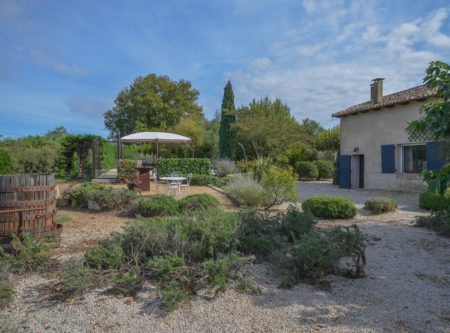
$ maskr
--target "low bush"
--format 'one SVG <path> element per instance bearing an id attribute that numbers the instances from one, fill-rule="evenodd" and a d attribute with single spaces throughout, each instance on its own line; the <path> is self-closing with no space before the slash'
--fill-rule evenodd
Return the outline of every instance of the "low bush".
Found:
<path id="1" fill-rule="evenodd" d="M 359 277 L 363 276 L 363 267 L 365 264 L 365 249 L 367 245 L 367 238 L 359 229 L 356 225 L 349 227 L 339 227 L 324 233 L 308 233 L 303 236 L 300 242 L 296 243 L 287 249 L 286 253 L 282 257 L 279 264 L 280 270 L 284 277 L 280 286 L 286 288 L 291 287 L 300 280 L 315 280 L 329 274 L 337 274 L 346 276 Z"/>
<path id="2" fill-rule="evenodd" d="M 95 269 L 118 269 L 122 266 L 123 260 L 124 255 L 121 247 L 116 244 L 110 244 L 103 242 L 98 245 L 92 247 L 86 251 L 85 256 L 85 260 L 88 266 Z"/>
<path id="3" fill-rule="evenodd" d="M 211 175 L 205 175 L 193 174 L 191 181 L 191 185 L 200 186 L 212 185 L 218 187 L 222 187 L 225 185 L 225 181 L 219 177 Z"/>
<path id="4" fill-rule="evenodd" d="M 309 211 L 315 216 L 319 218 L 334 219 L 347 219 L 351 218 L 355 216 L 357 211 L 355 205 L 349 200 L 343 197 L 327 195 L 319 195 L 317 196 L 313 196 L 303 202 L 302 207 L 304 211 Z"/>
<path id="5" fill-rule="evenodd" d="M 67 191 L 64 196 L 69 203 L 71 205 L 75 207 L 86 208 L 97 210 L 107 210 L 127 208 L 130 207 L 137 197 L 136 193 L 127 189 L 121 188 L 114 188 L 110 186 L 106 186 L 101 184 L 87 183 L 81 186 Z"/>
<path id="6" fill-rule="evenodd" d="M 12 248 L 12 252 L 8 253 L 0 250 L 0 265 L 2 264 L 9 265 L 12 271 L 16 272 L 33 271 L 40 269 L 45 269 L 47 263 L 49 259 L 48 250 L 55 246 L 55 237 L 53 236 L 39 237 L 26 234 L 23 239 L 19 239 L 16 235 L 13 235 L 11 243 Z"/>
<path id="7" fill-rule="evenodd" d="M 324 160 L 318 160 L 313 162 L 316 167 L 317 167 L 318 171 L 318 175 L 317 179 L 332 179 L 334 174 L 334 165 L 332 161 Z"/>
<path id="8" fill-rule="evenodd" d="M 191 211 L 204 210 L 212 208 L 216 208 L 219 204 L 218 199 L 209 194 L 203 193 L 201 194 L 195 194 L 189 195 L 178 201 L 179 207 L 181 211 Z"/>
<path id="9" fill-rule="evenodd" d="M 14 293 L 12 284 L 10 280 L 9 268 L 7 264 L 1 262 L 1 257 L 0 260 L 0 310 L 4 308 L 13 301 Z M 4 249 L 0 247 L 1 251 Z M 1 329 L 0 327 L 0 331 L 1 333 Z"/>
<path id="10" fill-rule="evenodd" d="M 421 193 L 419 197 L 419 207 L 426 210 L 438 211 L 441 210 L 450 210 L 450 189 L 448 189 L 442 197 L 438 192 L 428 191 Z"/>
<path id="11" fill-rule="evenodd" d="M 100 287 L 105 278 L 97 271 L 87 266 L 83 260 L 70 260 L 65 262 L 58 273 L 59 282 L 53 287 L 53 297 L 64 299 L 80 296 L 87 291 L 97 287 Z"/>
<path id="12" fill-rule="evenodd" d="M 0 150 L 0 174 L 8 174 L 13 172 L 14 171 L 13 162 L 9 155 L 5 150 L 1 149 Z"/>
<path id="13" fill-rule="evenodd" d="M 434 212 L 429 216 L 421 216 L 416 219 L 416 226 L 434 230 L 440 234 L 450 237 L 450 210 L 443 210 Z"/>
<path id="14" fill-rule="evenodd" d="M 365 203 L 365 208 L 369 209 L 372 213 L 377 214 L 385 213 L 386 212 L 395 211 L 398 206 L 395 200 L 391 198 L 387 197 L 376 197 L 372 198 L 369 198 Z"/>
<path id="15" fill-rule="evenodd" d="M 319 176 L 319 171 L 317 166 L 312 162 L 304 161 L 299 161 L 301 162 L 297 162 L 295 166 L 295 170 L 298 175 L 299 179 L 304 180 L 316 180 Z"/>
<path id="16" fill-rule="evenodd" d="M 174 172 L 180 172 L 183 174 L 188 174 L 190 173 L 200 175 L 211 175 L 212 163 L 208 158 L 158 158 L 158 177 L 168 176 Z"/>
<path id="17" fill-rule="evenodd" d="M 266 199 L 266 192 L 262 184 L 255 179 L 252 174 L 237 174 L 236 176 L 229 180 L 227 184 L 225 189 L 226 193 L 239 202 L 242 206 L 259 207 L 264 206 Z"/>
<path id="18" fill-rule="evenodd" d="M 179 213 L 179 206 L 177 201 L 172 197 L 168 195 L 152 195 L 154 196 L 147 197 L 140 200 L 138 204 L 138 211 L 141 215 L 146 217 L 163 216 L 175 215 Z"/>
<path id="19" fill-rule="evenodd" d="M 213 162 L 213 166 L 217 176 L 223 177 L 229 174 L 230 174 L 234 173 L 236 169 L 236 165 L 234 161 L 233 161 L 229 159 L 226 158 L 222 159 L 218 159 Z"/>
<path id="20" fill-rule="evenodd" d="M 300 211 L 297 207 L 291 205 L 286 212 L 281 215 L 280 231 L 282 235 L 292 241 L 301 239 L 302 235 L 306 234 L 312 231 L 314 226 L 317 222 L 317 219 L 309 212 L 304 212 Z"/>
<path id="21" fill-rule="evenodd" d="M 117 171 L 118 175 L 118 179 L 123 182 L 130 182 L 137 181 L 138 179 L 138 173 L 136 169 L 137 164 L 137 160 L 124 159 L 120 159 L 118 162 Z"/>
<path id="22" fill-rule="evenodd" d="M 299 197 L 296 187 L 296 178 L 290 170 L 284 170 L 277 167 L 272 166 L 262 173 L 262 184 L 265 191 L 264 200 L 264 207 L 267 209 L 275 205 L 280 204 L 284 202 L 294 202 L 298 201 Z"/>

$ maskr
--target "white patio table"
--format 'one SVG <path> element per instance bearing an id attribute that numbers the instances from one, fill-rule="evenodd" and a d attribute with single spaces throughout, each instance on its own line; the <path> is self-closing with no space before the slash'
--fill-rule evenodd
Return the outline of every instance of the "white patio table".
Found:
<path id="1" fill-rule="evenodd" d="M 176 194 L 181 194 L 181 188 L 180 186 L 183 181 L 184 181 L 188 179 L 184 177 L 174 176 L 169 176 L 165 177 L 162 177 L 159 179 L 167 183 L 167 193 L 169 193 L 171 188 L 172 188 L 176 189 Z"/>

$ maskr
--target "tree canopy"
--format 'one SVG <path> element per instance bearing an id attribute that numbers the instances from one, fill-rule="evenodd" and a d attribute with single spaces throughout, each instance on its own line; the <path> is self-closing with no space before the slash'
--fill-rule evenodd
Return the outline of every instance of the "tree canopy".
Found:
<path id="1" fill-rule="evenodd" d="M 271 157 L 276 159 L 283 155 L 287 148 L 303 137 L 303 133 L 299 129 L 299 125 L 295 119 L 291 116 L 289 107 L 278 99 L 272 101 L 267 97 L 258 101 L 254 100 L 248 105 L 237 110 L 237 120 L 236 124 L 238 141 L 246 147 L 249 154 L 258 157 L 264 156 Z"/>
<path id="2" fill-rule="evenodd" d="M 235 160 L 236 156 L 236 130 L 234 126 L 236 120 L 233 89 L 230 81 L 228 81 L 224 89 L 224 93 L 222 101 L 221 112 L 221 117 L 219 131 L 219 153 L 220 157 Z"/>
<path id="3" fill-rule="evenodd" d="M 109 130 L 111 138 L 118 138 L 139 131 L 166 131 L 177 126 L 181 119 L 192 116 L 199 117 L 203 116 L 201 107 L 197 103 L 199 92 L 195 89 L 193 89 L 190 82 L 185 80 L 175 81 L 170 80 L 168 76 L 158 76 L 155 74 L 151 74 L 144 77 L 139 77 L 129 86 L 120 91 L 115 100 L 115 106 L 104 114 L 105 120 L 105 127 Z"/>

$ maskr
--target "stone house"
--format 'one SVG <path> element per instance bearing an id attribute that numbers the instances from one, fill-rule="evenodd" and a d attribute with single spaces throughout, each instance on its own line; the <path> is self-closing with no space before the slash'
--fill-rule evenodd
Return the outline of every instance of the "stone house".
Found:
<path id="1" fill-rule="evenodd" d="M 341 188 L 354 188 L 381 189 L 399 191 L 422 191 L 425 187 L 421 173 L 424 169 L 433 170 L 441 168 L 445 163 L 444 149 L 442 144 L 423 137 L 412 137 L 406 130 L 408 123 L 421 117 L 419 110 L 422 105 L 436 98 L 435 92 L 423 85 L 388 95 L 383 96 L 383 78 L 373 79 L 371 86 L 371 101 L 356 105 L 331 115 L 340 119 L 340 129 L 339 184 Z"/>

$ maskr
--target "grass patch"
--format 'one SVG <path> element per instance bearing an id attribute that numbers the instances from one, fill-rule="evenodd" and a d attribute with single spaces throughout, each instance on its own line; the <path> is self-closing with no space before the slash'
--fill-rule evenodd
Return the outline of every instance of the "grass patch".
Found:
<path id="1" fill-rule="evenodd" d="M 61 223 L 59 224 L 67 222 L 72 221 L 72 218 L 70 216 L 66 215 L 59 215 L 55 217 L 56 224 L 57 223 Z"/>

